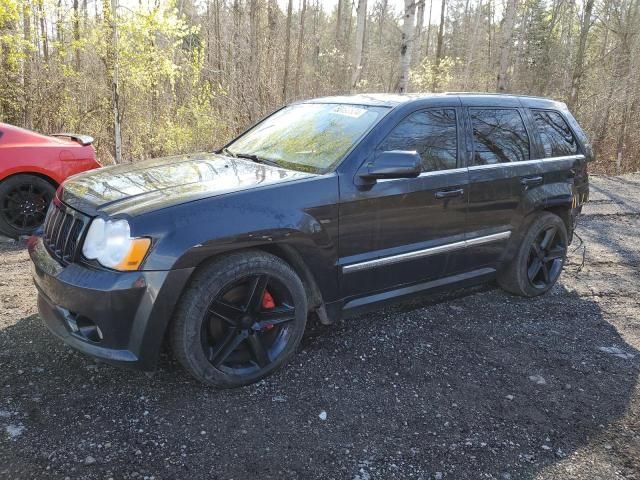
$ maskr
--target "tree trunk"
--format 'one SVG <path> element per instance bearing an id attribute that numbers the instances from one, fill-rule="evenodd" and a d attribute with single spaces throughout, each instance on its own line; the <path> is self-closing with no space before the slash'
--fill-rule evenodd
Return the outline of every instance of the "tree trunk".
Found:
<path id="1" fill-rule="evenodd" d="M 214 25 L 216 48 L 216 65 L 218 72 L 218 78 L 222 79 L 223 60 L 222 47 L 221 27 L 220 22 L 221 11 L 220 4 L 220 0 L 214 0 L 214 6 L 215 10 L 214 17 Z"/>
<path id="2" fill-rule="evenodd" d="M 432 24 L 431 26 L 432 20 L 432 14 L 433 0 L 429 0 L 429 9 L 428 22 L 426 36 L 426 40 L 425 57 L 429 57 L 430 47 L 431 30 Z"/>
<path id="3" fill-rule="evenodd" d="M 381 0 L 380 12 L 378 19 L 378 46 L 382 46 L 383 32 L 384 22 L 386 17 L 388 5 L 388 0 Z"/>
<path id="4" fill-rule="evenodd" d="M 282 94 L 282 103 L 286 103 L 288 95 L 289 68 L 290 59 L 291 37 L 292 9 L 293 11 L 293 0 L 289 0 L 288 3 L 287 13 L 286 28 L 285 52 L 284 67 L 283 81 Z"/>
<path id="5" fill-rule="evenodd" d="M 313 96 L 315 97 L 319 96 L 320 75 L 320 27 L 321 5 L 320 0 L 316 0 L 314 15 L 313 30 L 314 47 L 313 54 L 313 66 L 314 70 L 313 81 Z"/>
<path id="6" fill-rule="evenodd" d="M 476 8 L 476 12 L 472 29 L 472 33 L 468 36 L 467 49 L 467 55 L 464 78 L 464 89 L 467 90 L 471 81 L 472 71 L 472 65 L 475 55 L 476 49 L 479 48 L 479 43 L 477 40 L 482 8 L 482 0 L 480 0 Z"/>
<path id="7" fill-rule="evenodd" d="M 303 54 L 305 22 L 305 17 L 307 5 L 306 0 L 302 0 L 302 5 L 300 11 L 300 16 L 298 40 L 296 60 L 296 70 L 294 88 L 294 96 L 296 100 L 300 97 L 300 83 L 303 71 Z"/>
<path id="8" fill-rule="evenodd" d="M 48 63 L 49 59 L 49 52 L 48 37 L 46 29 L 46 15 L 44 9 L 43 0 L 38 0 L 38 15 L 42 40 L 43 56 L 45 63 Z"/>
<path id="9" fill-rule="evenodd" d="M 507 73 L 509 66 L 513 32 L 514 28 L 518 4 L 518 0 L 507 0 L 506 4 L 506 8 L 503 20 L 501 44 L 499 48 L 500 52 L 500 57 L 497 78 L 497 90 L 500 92 L 505 92 L 508 88 L 508 82 Z"/>
<path id="10" fill-rule="evenodd" d="M 33 129 L 32 104 L 32 65 L 33 61 L 31 51 L 32 40 L 31 31 L 31 12 L 30 3 L 26 0 L 24 0 L 23 7 L 23 36 L 25 44 L 24 49 L 23 74 L 23 90 L 24 94 L 23 113 L 23 126 L 28 129 Z"/>
<path id="11" fill-rule="evenodd" d="M 446 4 L 446 0 L 442 0 L 441 9 L 440 21 L 438 33 L 436 49 L 435 68 L 433 78 L 433 82 L 432 86 L 433 92 L 437 90 L 439 86 L 440 64 L 443 57 L 443 48 L 444 30 L 445 22 Z"/>
<path id="12" fill-rule="evenodd" d="M 413 56 L 415 61 L 420 61 L 420 54 L 422 45 L 423 33 L 426 0 L 419 0 L 417 4 L 417 15 L 415 37 L 413 49 L 417 53 Z"/>
<path id="13" fill-rule="evenodd" d="M 103 14 L 106 27 L 106 46 L 107 44 L 105 63 L 110 84 L 113 121 L 113 150 L 114 160 L 116 164 L 120 164 L 122 160 L 121 116 L 119 104 L 118 71 L 118 36 L 116 15 L 117 17 L 118 0 L 103 1 Z"/>
<path id="14" fill-rule="evenodd" d="M 249 83 L 251 91 L 250 118 L 250 123 L 253 123 L 259 113 L 260 106 L 256 104 L 256 99 L 260 98 L 260 92 L 262 89 L 262 83 L 259 78 L 261 70 L 260 67 L 260 46 L 258 41 L 260 22 L 259 0 L 250 0 L 250 40 L 249 77 Z"/>
<path id="15" fill-rule="evenodd" d="M 59 43 L 63 43 L 63 34 L 64 26 L 63 28 L 62 9 L 62 0 L 58 0 L 57 4 L 55 29 L 56 33 L 56 38 Z"/>
<path id="16" fill-rule="evenodd" d="M 344 6 L 344 3 L 350 0 L 338 0 L 336 16 L 336 27 L 335 38 L 336 46 L 339 50 L 342 46 L 342 18 Z"/>
<path id="17" fill-rule="evenodd" d="M 362 57 L 364 45 L 364 40 L 366 24 L 367 0 L 359 0 L 357 10 L 356 32 L 355 39 L 355 44 L 353 52 L 352 69 L 351 82 L 350 91 L 354 91 L 359 81 L 362 70 Z"/>
<path id="18" fill-rule="evenodd" d="M 488 0 L 488 11 L 487 18 L 488 22 L 487 34 L 488 38 L 487 55 L 487 67 L 489 72 L 493 67 L 492 44 L 493 34 L 493 17 L 492 0 Z M 490 89 L 489 83 L 489 76 L 487 76 L 486 85 L 485 87 L 487 91 Z"/>
<path id="19" fill-rule="evenodd" d="M 79 0 L 73 0 L 73 15 L 72 19 L 74 44 L 73 48 L 75 61 L 75 65 L 76 71 L 80 71 L 80 31 L 80 23 Z"/>
<path id="20" fill-rule="evenodd" d="M 265 68 L 267 68 L 269 73 L 266 81 L 269 86 L 268 96 L 270 108 L 276 106 L 271 104 L 277 101 L 277 91 L 278 93 L 276 74 L 277 70 L 273 68 L 276 64 L 276 45 L 278 41 L 278 34 L 277 30 L 279 9 L 276 0 L 268 0 L 267 7 L 267 23 L 268 27 L 266 53 L 266 63 Z"/>
<path id="21" fill-rule="evenodd" d="M 409 70 L 411 62 L 411 57 L 414 40 L 414 30 L 416 5 L 414 0 L 404 0 L 404 10 L 403 23 L 400 53 L 400 75 L 398 83 L 397 92 L 402 94 L 407 92 L 409 81 Z"/>
<path id="22" fill-rule="evenodd" d="M 594 4 L 594 0 L 587 0 L 585 4 L 579 38 L 579 43 L 574 66 L 571 84 L 571 89 L 568 101 L 567 103 L 570 110 L 574 110 L 578 101 L 583 74 L 586 45 L 588 35 L 591 24 L 591 17 Z"/>

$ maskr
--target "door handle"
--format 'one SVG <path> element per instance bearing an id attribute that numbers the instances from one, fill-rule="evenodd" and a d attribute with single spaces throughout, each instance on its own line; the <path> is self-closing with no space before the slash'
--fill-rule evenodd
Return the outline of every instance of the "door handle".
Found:
<path id="1" fill-rule="evenodd" d="M 526 187 L 534 186 L 543 184 L 543 177 L 541 176 L 534 176 L 530 177 L 523 177 L 521 180 L 521 185 L 522 185 Z"/>
<path id="2" fill-rule="evenodd" d="M 437 191 L 435 194 L 435 198 L 438 199 L 450 198 L 462 196 L 464 193 L 464 189 L 460 188 L 460 189 L 449 190 Z"/>

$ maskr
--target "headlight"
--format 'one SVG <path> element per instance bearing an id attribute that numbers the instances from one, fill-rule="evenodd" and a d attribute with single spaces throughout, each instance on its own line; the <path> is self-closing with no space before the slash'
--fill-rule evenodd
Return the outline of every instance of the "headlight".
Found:
<path id="1" fill-rule="evenodd" d="M 129 223 L 125 220 L 105 220 L 98 217 L 93 220 L 90 226 L 82 248 L 83 255 L 88 259 L 98 261 L 102 266 L 118 270 L 137 270 L 148 252 L 151 242 L 149 238 L 131 238 Z"/>

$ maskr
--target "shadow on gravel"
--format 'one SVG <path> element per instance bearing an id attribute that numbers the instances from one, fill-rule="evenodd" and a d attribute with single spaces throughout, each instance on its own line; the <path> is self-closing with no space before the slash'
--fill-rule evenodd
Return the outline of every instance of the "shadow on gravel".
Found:
<path id="1" fill-rule="evenodd" d="M 431 478 L 458 479 L 493 478 L 531 478 L 583 446 L 599 442 L 599 436 L 624 415 L 636 386 L 639 356 L 604 318 L 597 304 L 558 287 L 543 298 L 521 299 L 490 289 L 465 290 L 455 295 L 405 304 L 349 320 L 330 329 L 317 327 L 304 340 L 302 350 L 286 369 L 260 384 L 232 391 L 214 391 L 190 381 L 176 365 L 165 359 L 154 377 L 101 365 L 70 351 L 48 335 L 35 315 L 26 318 L 0 332 L 1 428 L 23 426 L 21 434 L 0 439 L 0 473 L 4 478 L 25 476 L 87 478 L 140 478 L 153 475 L 159 478 L 360 478 Z M 325 422 L 318 417 L 321 411 L 328 413 Z"/>

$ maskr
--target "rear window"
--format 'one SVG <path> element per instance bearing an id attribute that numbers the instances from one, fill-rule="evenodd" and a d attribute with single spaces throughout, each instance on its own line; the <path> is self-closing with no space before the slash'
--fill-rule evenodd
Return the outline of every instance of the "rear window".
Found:
<path id="1" fill-rule="evenodd" d="M 562 116 L 558 112 L 543 110 L 532 110 L 535 124 L 540 136 L 544 150 L 545 158 L 572 155 L 578 154 L 578 146 L 575 138 L 570 128 Z"/>
<path id="2" fill-rule="evenodd" d="M 474 150 L 473 165 L 487 165 L 510 162 L 515 162 L 529 160 L 529 138 L 522 118 L 517 110 L 513 109 L 469 109 L 472 122 Z"/>

